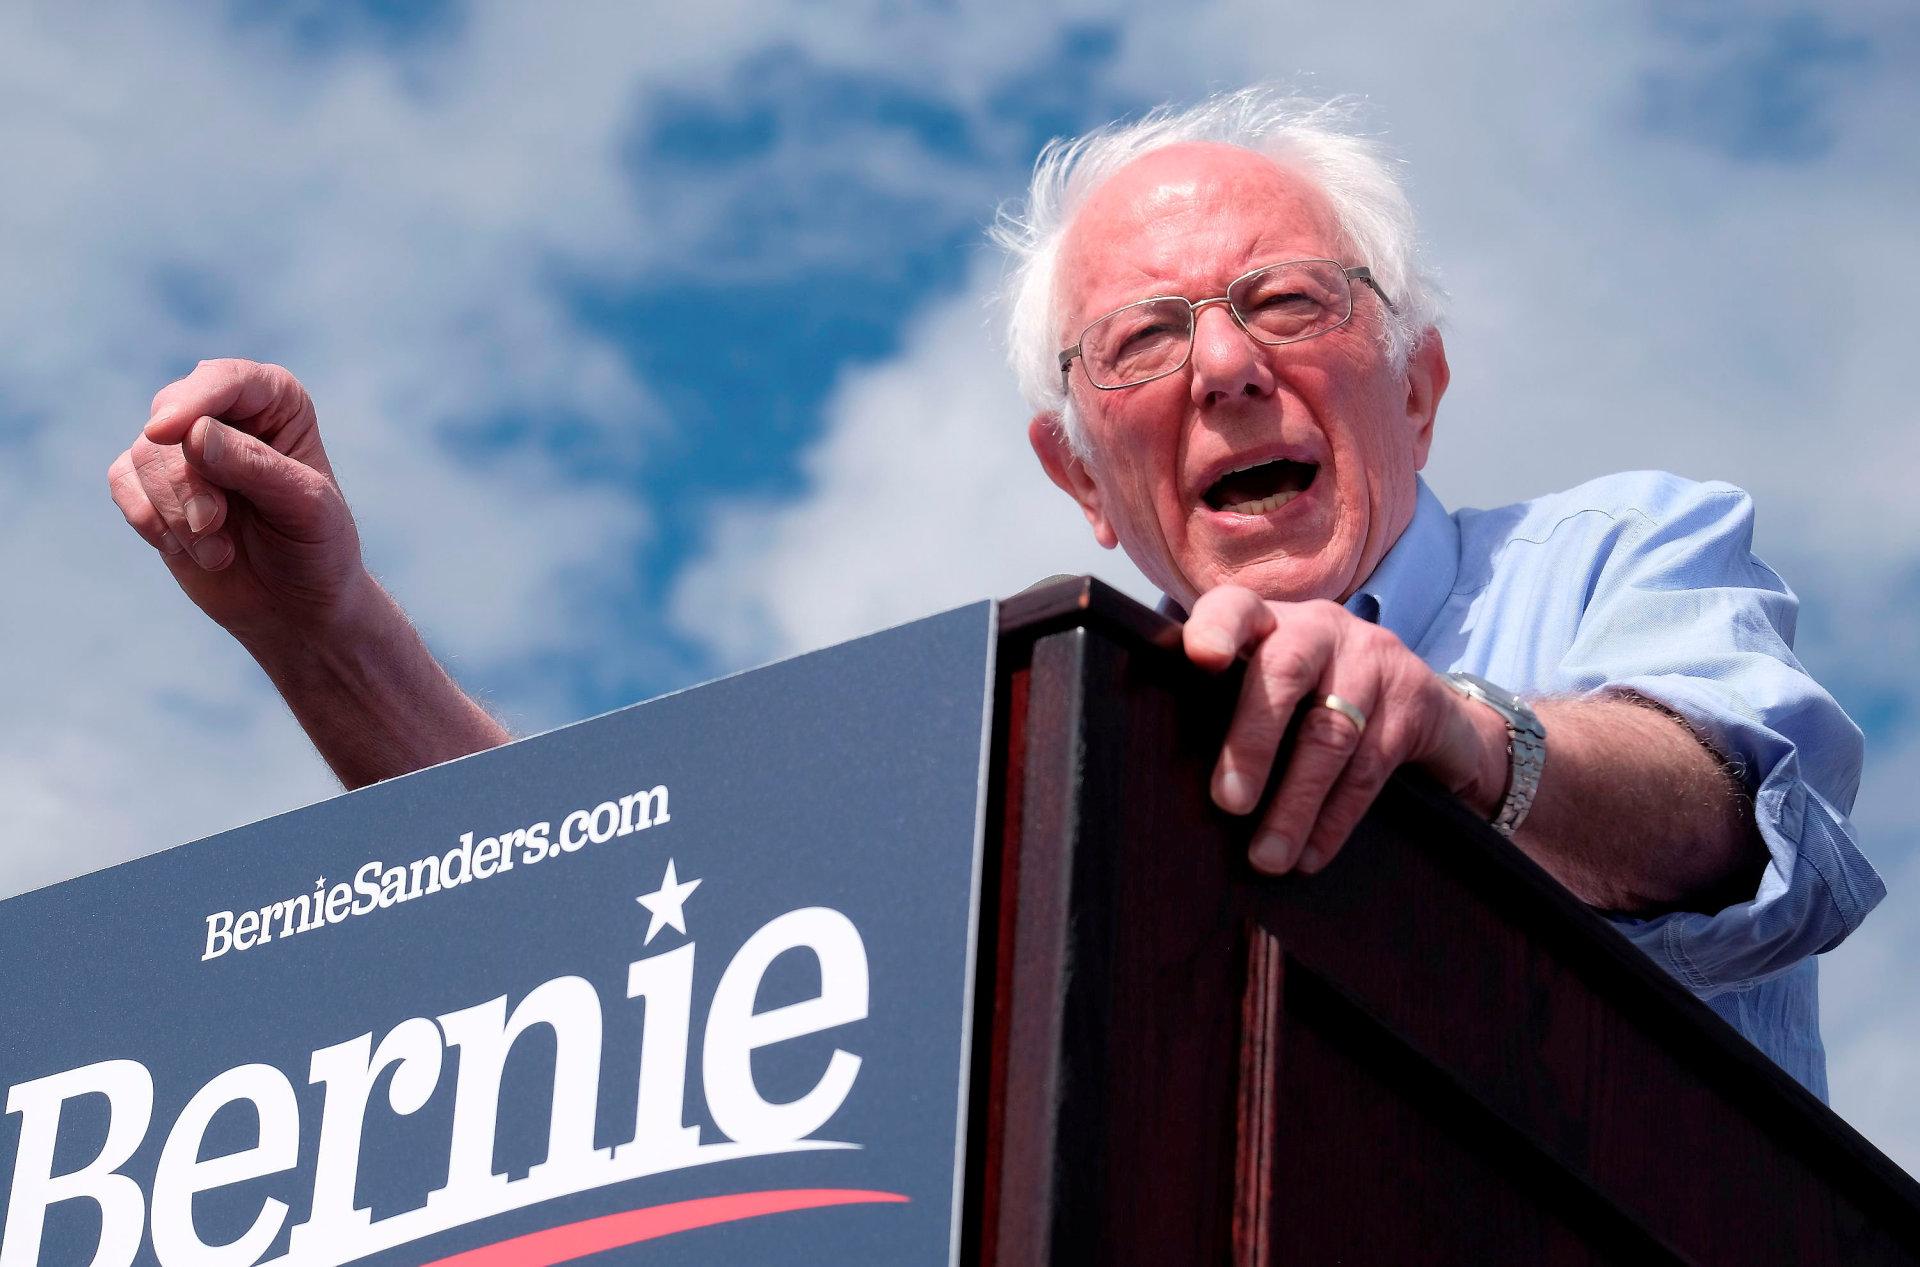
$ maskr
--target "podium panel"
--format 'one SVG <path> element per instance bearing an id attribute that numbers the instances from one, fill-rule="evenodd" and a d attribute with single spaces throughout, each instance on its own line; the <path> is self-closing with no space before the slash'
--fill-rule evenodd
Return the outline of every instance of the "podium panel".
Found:
<path id="1" fill-rule="evenodd" d="M 1343 852 L 1318 876 L 1259 877 L 1244 861 L 1251 822 L 1216 811 L 1205 794 L 1238 683 L 1201 674 L 1180 654 L 1178 627 L 1084 577 L 1029 592 L 1003 603 L 993 820 L 1000 833 L 985 902 L 998 912 L 991 1025 L 975 1056 L 990 1112 L 973 1165 L 983 1263 L 1491 1263 L 1920 1263 L 1920 1186 L 1485 824 L 1412 772 L 1397 775 Z"/>
<path id="2" fill-rule="evenodd" d="M 0 903 L 0 1267 L 43 1263 L 201 1267 L 353 1263 L 516 1267 L 579 1260 L 672 1263 L 951 1262 L 956 1240 L 994 609 L 986 603 L 624 710 Z"/>

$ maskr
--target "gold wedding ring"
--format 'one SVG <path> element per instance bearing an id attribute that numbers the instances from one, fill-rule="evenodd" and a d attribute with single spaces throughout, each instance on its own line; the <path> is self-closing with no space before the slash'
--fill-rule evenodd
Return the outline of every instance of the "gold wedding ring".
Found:
<path id="1" fill-rule="evenodd" d="M 1328 693 L 1320 702 L 1320 706 L 1331 710 L 1342 715 L 1351 721 L 1356 727 L 1357 734 L 1363 734 L 1367 726 L 1367 717 L 1359 708 L 1335 694 Z"/>

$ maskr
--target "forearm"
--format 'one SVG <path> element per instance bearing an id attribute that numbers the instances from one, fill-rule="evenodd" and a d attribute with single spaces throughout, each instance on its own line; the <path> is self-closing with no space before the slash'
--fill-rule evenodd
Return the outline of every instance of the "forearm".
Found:
<path id="1" fill-rule="evenodd" d="M 511 736 L 461 689 L 434 658 L 397 603 L 369 576 L 353 609 L 332 633 L 275 640 L 243 639 L 329 766 L 347 788 L 356 788 L 506 743 Z"/>
<path id="2" fill-rule="evenodd" d="M 1586 903 L 1606 910 L 1642 914 L 1672 909 L 1716 909 L 1753 891 L 1768 855 L 1753 824 L 1751 800 L 1725 763 L 1677 720 L 1650 705 L 1626 698 L 1537 701 L 1536 707 L 1548 734 L 1546 761 L 1537 797 L 1514 842 Z"/>

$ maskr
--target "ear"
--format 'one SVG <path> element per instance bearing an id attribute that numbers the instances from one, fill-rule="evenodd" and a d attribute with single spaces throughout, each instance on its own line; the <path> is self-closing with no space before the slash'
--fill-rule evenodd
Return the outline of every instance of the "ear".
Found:
<path id="1" fill-rule="evenodd" d="M 1042 411 L 1033 417 L 1029 425 L 1029 440 L 1049 478 L 1079 504 L 1097 540 L 1104 548 L 1111 549 L 1117 545 L 1117 535 L 1102 509 L 1100 489 L 1081 458 L 1073 452 L 1058 413 Z"/>
<path id="2" fill-rule="evenodd" d="M 1407 372 L 1406 418 L 1412 433 L 1416 469 L 1423 469 L 1428 459 L 1437 409 L 1451 378 L 1442 337 L 1437 328 L 1429 327 L 1409 357 Z"/>

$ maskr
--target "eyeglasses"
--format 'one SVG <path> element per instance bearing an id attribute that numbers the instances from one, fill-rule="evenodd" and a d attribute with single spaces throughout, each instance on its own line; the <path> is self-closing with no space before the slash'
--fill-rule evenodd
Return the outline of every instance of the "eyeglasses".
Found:
<path id="1" fill-rule="evenodd" d="M 1101 391 L 1137 386 L 1174 373 L 1185 366 L 1190 356 L 1198 311 L 1211 304 L 1226 304 L 1238 325 L 1252 338 L 1266 345 L 1284 345 L 1320 336 L 1344 325 L 1352 317 L 1352 280 L 1364 282 L 1391 311 L 1394 306 L 1365 266 L 1345 267 L 1333 260 L 1311 259 L 1272 264 L 1249 272 L 1230 284 L 1224 295 L 1195 302 L 1179 296 L 1152 297 L 1121 307 L 1086 326 L 1076 344 L 1058 353 L 1064 383 L 1077 356 L 1090 383 Z"/>

